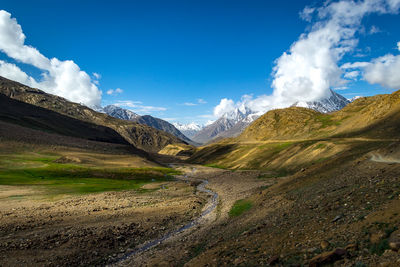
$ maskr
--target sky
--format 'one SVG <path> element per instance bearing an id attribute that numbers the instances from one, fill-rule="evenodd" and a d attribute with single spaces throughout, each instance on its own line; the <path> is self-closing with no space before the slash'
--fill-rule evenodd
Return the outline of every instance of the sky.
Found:
<path id="1" fill-rule="evenodd" d="M 90 1 L 31 1 L 1 0 L 0 6 L 0 75 L 92 107 L 116 104 L 142 115 L 148 114 L 174 122 L 203 124 L 236 108 L 246 108 L 262 113 L 270 109 L 289 106 L 297 101 L 312 101 L 328 96 L 331 88 L 348 98 L 393 92 L 400 89 L 400 35 L 399 18 L 400 0 L 324 1 L 265 1 L 259 0 L 193 1 Z"/>

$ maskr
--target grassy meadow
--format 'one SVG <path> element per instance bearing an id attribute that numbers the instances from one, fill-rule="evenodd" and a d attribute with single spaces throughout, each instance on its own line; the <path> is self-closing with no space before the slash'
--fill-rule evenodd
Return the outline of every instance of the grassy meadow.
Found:
<path id="1" fill-rule="evenodd" d="M 98 164 L 97 166 L 74 163 L 61 163 L 57 162 L 61 155 L 54 154 L 23 153 L 19 154 L 0 154 L 0 185 L 31 187 L 34 189 L 38 189 L 45 195 L 74 194 L 82 194 L 108 191 L 135 190 L 142 192 L 149 190 L 140 188 L 145 184 L 172 180 L 174 174 L 179 174 L 176 170 L 168 168 L 158 167 L 117 167 Z"/>

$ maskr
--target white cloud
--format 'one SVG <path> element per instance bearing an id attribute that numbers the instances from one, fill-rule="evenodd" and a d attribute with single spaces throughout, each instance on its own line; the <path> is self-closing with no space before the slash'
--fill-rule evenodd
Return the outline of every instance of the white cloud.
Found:
<path id="1" fill-rule="evenodd" d="M 379 84 L 385 87 L 396 89 L 400 89 L 400 55 L 396 56 L 389 54 L 375 59 L 365 68 L 364 77 L 369 83 L 374 84 Z"/>
<path id="2" fill-rule="evenodd" d="M 167 108 L 163 107 L 150 106 L 144 105 L 143 104 L 141 101 L 132 101 L 129 100 L 125 101 L 116 101 L 118 102 L 112 105 L 115 105 L 121 107 L 127 108 L 131 108 L 133 112 L 143 113 L 147 113 L 163 111 L 167 110 Z"/>
<path id="3" fill-rule="evenodd" d="M 19 82 L 23 84 L 29 85 L 33 87 L 37 87 L 37 84 L 35 80 L 31 77 L 30 77 L 17 66 L 14 64 L 8 63 L 2 60 L 0 60 L 0 76 L 6 77 L 9 79 Z"/>
<path id="4" fill-rule="evenodd" d="M 348 62 L 349 63 L 346 63 L 340 66 L 341 69 L 352 69 L 363 68 L 369 65 L 371 63 L 367 62 L 356 62 L 352 63 Z"/>
<path id="5" fill-rule="evenodd" d="M 114 89 L 110 89 L 106 91 L 106 94 L 109 95 L 114 95 L 123 93 L 123 90 L 119 88 L 115 89 L 114 91 Z"/>
<path id="6" fill-rule="evenodd" d="M 335 87 L 334 90 L 346 90 L 350 88 L 347 86 L 341 86 L 339 87 Z"/>
<path id="7" fill-rule="evenodd" d="M 400 52 L 400 40 L 397 44 L 397 48 Z"/>
<path id="8" fill-rule="evenodd" d="M 372 25 L 369 31 L 369 34 L 374 34 L 382 32 L 381 31 L 378 26 L 373 25 L 373 27 Z"/>
<path id="9" fill-rule="evenodd" d="M 232 111 L 237 107 L 232 99 L 223 98 L 225 99 L 221 99 L 220 103 L 215 107 L 213 112 L 214 116 L 219 117 L 226 113 L 228 113 Z"/>
<path id="10" fill-rule="evenodd" d="M 19 79 L 18 81 L 27 85 L 41 89 L 49 93 L 61 96 L 75 102 L 82 103 L 89 106 L 99 106 L 101 99 L 101 91 L 96 87 L 96 82 L 92 80 L 88 74 L 80 69 L 78 65 L 71 60 L 61 61 L 56 58 L 49 59 L 43 55 L 35 48 L 25 44 L 25 36 L 20 25 L 15 18 L 11 18 L 11 14 L 3 10 L 0 10 L 0 51 L 19 62 L 31 65 L 43 71 L 41 81 L 37 81 L 32 77 L 30 77 L 14 64 L 7 63 L 3 61 L 1 64 L 1 74 L 7 78 L 12 79 Z"/>
<path id="11" fill-rule="evenodd" d="M 97 80 L 101 79 L 101 75 L 95 72 L 94 71 L 93 75 Z"/>
<path id="12" fill-rule="evenodd" d="M 272 84 L 273 91 L 272 95 L 263 95 L 254 99 L 250 98 L 235 103 L 231 100 L 224 99 L 214 108 L 214 114 L 219 116 L 223 112 L 229 112 L 234 107 L 246 106 L 255 112 L 264 113 L 270 109 L 287 107 L 298 101 L 314 101 L 329 96 L 331 88 L 343 86 L 348 82 L 342 78 L 343 74 L 354 78 L 357 72 L 342 73 L 346 68 L 357 68 L 351 63 L 345 64 L 339 67 L 338 63 L 346 53 L 354 51 L 359 41 L 354 35 L 362 28 L 361 23 L 364 16 L 374 13 L 380 14 L 397 13 L 400 6 L 400 0 L 375 0 L 353 1 L 342 0 L 340 1 L 325 1 L 322 7 L 316 8 L 306 7 L 300 15 L 304 19 L 308 21 L 317 18 L 310 31 L 302 34 L 297 41 L 292 44 L 289 50 L 285 52 L 276 60 L 272 75 L 273 79 Z M 358 63 L 359 67 L 368 65 L 368 63 Z"/>
<path id="13" fill-rule="evenodd" d="M 184 103 L 183 104 L 183 105 L 188 106 L 196 106 L 197 104 L 196 103 L 186 102 Z"/>
<path id="14" fill-rule="evenodd" d="M 181 105 L 190 106 L 195 106 L 203 104 L 204 104 L 208 103 L 203 99 L 199 98 L 198 100 L 197 98 L 197 103 L 191 102 L 186 102 Z"/>
<path id="15" fill-rule="evenodd" d="M 360 74 L 360 72 L 358 71 L 351 71 L 346 73 L 345 72 L 344 77 L 352 80 L 353 80 L 357 78 Z"/>

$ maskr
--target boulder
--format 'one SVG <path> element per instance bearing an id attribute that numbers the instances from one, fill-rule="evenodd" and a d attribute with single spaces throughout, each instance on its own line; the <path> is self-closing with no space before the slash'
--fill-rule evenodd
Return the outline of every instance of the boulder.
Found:
<path id="1" fill-rule="evenodd" d="M 326 264 L 332 263 L 343 258 L 347 255 L 347 250 L 340 248 L 336 248 L 336 249 L 331 251 L 320 254 L 311 259 L 309 265 L 311 267 L 317 267 L 322 266 Z"/>

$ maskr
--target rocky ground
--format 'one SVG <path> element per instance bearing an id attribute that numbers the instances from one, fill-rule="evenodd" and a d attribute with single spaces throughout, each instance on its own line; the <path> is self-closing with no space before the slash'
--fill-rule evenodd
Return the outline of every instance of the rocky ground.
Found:
<path id="1" fill-rule="evenodd" d="M 220 195 L 220 204 L 212 221 L 131 259 L 118 265 L 165 266 L 274 266 L 400 266 L 400 165 L 392 158 L 397 158 L 398 144 L 391 144 L 384 151 L 380 150 L 371 153 L 355 150 L 303 169 L 292 176 L 277 178 L 266 178 L 258 171 L 199 170 L 195 177 L 208 177 L 209 187 Z M 246 198 L 253 203 L 253 207 L 237 217 L 230 217 L 228 213 L 233 203 L 241 198 Z M 372 157 L 377 154 L 386 156 Z"/>
<path id="2" fill-rule="evenodd" d="M 103 265 L 112 262 L 127 251 L 148 240 L 161 236 L 182 224 L 186 223 L 198 215 L 205 200 L 205 196 L 195 195 L 194 187 L 180 181 L 157 184 L 149 184 L 144 187 L 155 191 L 140 194 L 136 191 L 110 192 L 77 196 L 65 196 L 58 200 L 44 199 L 35 199 L 34 189 L 11 186 L 0 186 L 0 266 L 50 266 Z"/>

